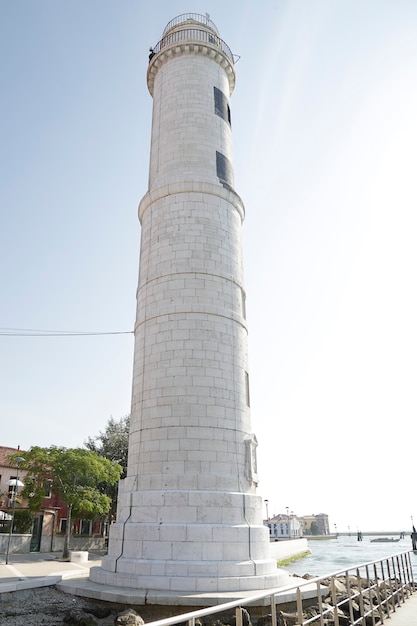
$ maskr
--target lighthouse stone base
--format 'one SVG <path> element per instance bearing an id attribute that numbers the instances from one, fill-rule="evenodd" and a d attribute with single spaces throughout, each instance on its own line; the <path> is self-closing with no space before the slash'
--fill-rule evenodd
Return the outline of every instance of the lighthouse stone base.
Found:
<path id="1" fill-rule="evenodd" d="M 104 585 L 157 592 L 165 592 L 182 594 L 260 591 L 280 586 L 287 582 L 287 575 L 277 569 L 276 561 L 270 556 L 269 531 L 261 522 L 261 498 L 253 494 L 188 490 L 152 491 L 121 493 L 121 504 L 117 522 L 110 527 L 109 554 L 103 558 L 101 567 L 91 569 L 90 580 Z M 164 521 L 159 521 L 163 509 Z M 158 593 L 153 596 L 160 599 L 162 593 Z"/>

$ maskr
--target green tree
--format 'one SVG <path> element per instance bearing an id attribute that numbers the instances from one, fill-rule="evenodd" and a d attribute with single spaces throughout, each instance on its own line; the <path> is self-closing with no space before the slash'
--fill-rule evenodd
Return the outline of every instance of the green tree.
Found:
<path id="1" fill-rule="evenodd" d="M 67 509 L 67 523 L 64 543 L 63 558 L 68 558 L 72 516 L 76 515 L 85 519 L 93 519 L 98 516 L 107 514 L 111 505 L 111 498 L 103 492 L 102 484 L 116 484 L 122 472 L 122 467 L 117 463 L 104 458 L 91 451 L 80 448 L 67 449 L 67 448 L 52 446 L 48 448 L 32 447 L 25 455 L 25 461 L 21 463 L 21 468 L 28 472 L 24 479 L 24 487 L 22 491 L 22 496 L 28 499 L 30 511 L 39 511 L 49 488 L 61 498 Z"/>
<path id="2" fill-rule="evenodd" d="M 114 462 L 116 462 L 124 469 L 120 478 L 125 478 L 127 470 L 129 431 L 130 425 L 130 415 L 127 415 L 117 420 L 112 417 L 107 422 L 104 432 L 100 432 L 98 436 L 90 437 L 83 443 L 87 449 Z M 111 515 L 115 518 L 117 507 L 118 484 L 108 484 L 101 487 L 112 500 L 111 511 Z"/>
<path id="3" fill-rule="evenodd" d="M 112 416 L 108 421 L 105 430 L 98 435 L 93 437 L 88 437 L 84 444 L 88 449 L 112 461 L 115 461 L 123 467 L 123 478 L 126 474 L 128 451 L 128 445 L 130 422 L 130 415 L 127 415 L 116 421 Z"/>

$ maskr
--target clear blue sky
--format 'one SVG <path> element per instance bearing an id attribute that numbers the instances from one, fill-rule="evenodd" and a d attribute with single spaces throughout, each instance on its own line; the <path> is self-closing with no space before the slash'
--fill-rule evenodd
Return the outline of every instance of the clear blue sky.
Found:
<path id="1" fill-rule="evenodd" d="M 102 332 L 133 330 L 140 238 L 137 206 L 147 187 L 152 102 L 145 81 L 149 45 L 157 43 L 168 20 L 185 12 L 209 13 L 223 38 L 237 56 L 237 86 L 231 100 L 235 156 L 235 183 L 247 209 L 244 233 L 253 428 L 259 439 L 260 496 L 269 500 L 269 514 L 285 511 L 286 505 L 298 515 L 327 512 L 338 529 L 409 528 L 411 514 L 417 518 L 417 501 L 414 495 L 417 367 L 416 216 L 417 129 L 417 3 L 413 0 L 370 0 L 190 1 L 24 0 L 18 3 L 0 2 L 1 113 L 0 118 L 0 300 L 0 326 L 4 329 L 35 329 Z M 82 337 L 36 337 L 0 336 L 0 445 L 28 447 L 32 445 L 78 446 L 104 428 L 109 417 L 119 418 L 130 411 L 133 340 L 132 334 Z"/>

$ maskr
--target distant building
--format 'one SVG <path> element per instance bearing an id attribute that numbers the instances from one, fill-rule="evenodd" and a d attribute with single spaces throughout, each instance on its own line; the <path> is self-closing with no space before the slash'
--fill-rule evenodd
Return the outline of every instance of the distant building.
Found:
<path id="1" fill-rule="evenodd" d="M 264 523 L 269 529 L 270 539 L 274 541 L 282 540 L 297 539 L 303 536 L 303 526 L 302 521 L 294 514 L 290 515 L 280 514 L 264 521 Z"/>
<path id="2" fill-rule="evenodd" d="M 329 520 L 328 515 L 323 513 L 319 513 L 321 514 L 304 516 L 301 518 L 303 522 L 303 529 L 304 535 L 330 535 Z"/>
<path id="3" fill-rule="evenodd" d="M 270 539 L 274 541 L 282 540 L 295 539 L 306 536 L 330 535 L 329 519 L 327 514 L 322 513 L 315 515 L 311 515 L 299 517 L 293 514 L 278 514 L 264 521 L 264 525 L 269 527 Z"/>
<path id="4" fill-rule="evenodd" d="M 0 507 L 11 507 L 13 494 L 16 487 L 14 485 L 9 487 L 9 481 L 17 479 L 17 472 L 16 465 L 9 462 L 9 456 L 13 454 L 22 454 L 22 451 L 18 448 L 4 447 L 0 446 Z M 23 480 L 23 479 L 27 472 L 20 470 L 19 473 L 19 480 Z M 24 503 L 17 503 L 18 506 Z"/>

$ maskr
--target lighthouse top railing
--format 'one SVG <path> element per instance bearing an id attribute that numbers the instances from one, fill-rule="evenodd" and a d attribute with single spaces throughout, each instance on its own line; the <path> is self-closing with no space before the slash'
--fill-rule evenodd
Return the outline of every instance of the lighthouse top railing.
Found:
<path id="1" fill-rule="evenodd" d="M 204 24 L 216 32 L 218 36 L 219 32 L 216 26 L 209 17 L 209 14 L 204 15 L 193 13 L 186 13 L 180 15 L 176 17 L 167 24 L 163 32 L 163 36 L 173 27 L 188 21 L 198 22 Z"/>
<path id="2" fill-rule="evenodd" d="M 219 37 L 217 28 L 211 20 L 206 16 L 191 13 L 187 13 L 176 17 L 168 23 L 163 32 L 163 37 L 151 50 L 150 60 L 165 47 L 176 44 L 180 44 L 188 41 L 206 43 L 216 47 L 224 53 L 234 65 L 234 56 L 228 45 Z M 198 28 L 199 23 L 203 24 L 211 30 Z M 179 29 L 172 30 L 175 26 L 182 25 Z"/>
<path id="3" fill-rule="evenodd" d="M 152 49 L 152 54 L 149 59 L 154 55 L 160 52 L 163 48 L 174 44 L 188 42 L 199 42 L 211 44 L 223 52 L 234 65 L 234 59 L 233 54 L 225 42 L 217 36 L 207 31 L 194 28 L 187 28 L 169 33 L 158 42 Z"/>

